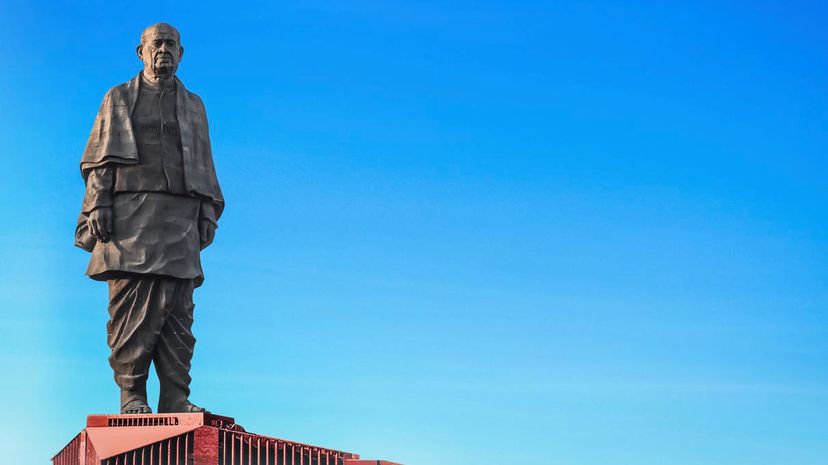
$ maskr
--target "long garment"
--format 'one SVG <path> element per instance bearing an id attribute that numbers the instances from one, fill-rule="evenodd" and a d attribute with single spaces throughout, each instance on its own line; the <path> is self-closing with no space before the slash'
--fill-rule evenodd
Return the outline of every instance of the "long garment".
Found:
<path id="1" fill-rule="evenodd" d="M 176 105 L 177 95 L 182 89 L 168 88 L 155 88 L 144 82 L 140 87 L 130 126 L 140 158 L 134 164 L 111 164 L 89 170 L 87 177 L 87 193 L 84 210 L 111 205 L 114 215 L 110 241 L 95 243 L 86 274 L 94 279 L 105 280 L 124 272 L 162 275 L 185 279 L 196 279 L 196 288 L 203 280 L 200 258 L 199 220 L 204 219 L 215 224 L 217 220 L 214 203 L 201 195 L 192 195 L 186 188 L 183 149 Z"/>
<path id="2" fill-rule="evenodd" d="M 131 259 L 141 257 L 131 253 L 124 255 L 113 247 L 97 242 L 88 230 L 87 219 L 94 208 L 113 207 L 118 195 L 149 192 L 173 194 L 177 196 L 199 199 L 198 218 L 216 224 L 224 208 L 224 201 L 213 164 L 206 113 L 201 98 L 187 90 L 179 80 L 175 79 L 173 88 L 156 88 L 139 73 L 134 79 L 108 90 L 101 104 L 81 160 L 81 174 L 87 186 L 75 233 L 75 244 L 93 254 L 86 274 L 95 280 L 106 280 L 115 272 L 155 273 L 184 278 L 193 277 L 175 270 L 170 271 L 156 265 L 152 270 Z M 199 264 L 196 284 L 197 288 L 203 279 Z M 148 208 L 153 199 L 143 199 L 144 206 Z M 123 249 L 131 246 L 125 242 L 116 242 Z M 191 255 L 197 261 L 197 253 Z"/>
<path id="3" fill-rule="evenodd" d="M 110 364 L 115 374 L 115 381 L 122 390 L 145 396 L 145 389 L 150 362 L 154 362 L 161 389 L 158 412 L 172 411 L 188 398 L 191 379 L 189 373 L 195 340 L 191 330 L 193 322 L 193 280 L 133 274 L 122 278 L 108 280 L 109 290 L 109 309 L 110 319 L 107 324 L 107 341 L 111 349 Z"/>

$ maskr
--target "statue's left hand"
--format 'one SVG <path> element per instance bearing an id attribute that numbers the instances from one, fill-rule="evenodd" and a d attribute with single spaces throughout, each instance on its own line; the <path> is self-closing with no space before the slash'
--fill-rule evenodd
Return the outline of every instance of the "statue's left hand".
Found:
<path id="1" fill-rule="evenodd" d="M 201 219 L 199 222 L 200 248 L 203 249 L 210 245 L 213 241 L 215 236 L 216 225 L 209 220 Z"/>
<path id="2" fill-rule="evenodd" d="M 112 207 L 98 207 L 91 212 L 88 217 L 87 222 L 90 232 L 95 239 L 101 242 L 108 242 L 110 235 L 112 232 L 112 219 L 113 215 L 112 211 Z"/>

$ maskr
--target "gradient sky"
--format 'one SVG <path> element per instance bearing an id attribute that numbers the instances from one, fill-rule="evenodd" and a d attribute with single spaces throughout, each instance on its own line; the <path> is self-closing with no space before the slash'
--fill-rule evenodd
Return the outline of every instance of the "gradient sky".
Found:
<path id="1" fill-rule="evenodd" d="M 142 66 L 133 53 L 143 27 L 162 20 L 178 26 L 186 52 L 178 76 L 206 103 L 216 164 L 228 205 L 213 246 L 202 255 L 207 281 L 197 292 L 193 400 L 218 413 L 233 416 L 250 431 L 337 448 L 411 465 L 518 464 L 557 465 L 816 465 L 828 463 L 828 50 L 828 9 L 819 2 L 714 2 L 316 1 L 279 4 L 274 2 L 0 2 L 0 212 L 0 396 L 5 410 L 0 433 L 4 463 L 43 464 L 82 428 L 88 413 L 115 412 L 118 400 L 105 341 L 107 286 L 83 276 L 89 255 L 71 245 L 83 190 L 77 165 L 101 99 L 107 88 L 132 78 Z"/>

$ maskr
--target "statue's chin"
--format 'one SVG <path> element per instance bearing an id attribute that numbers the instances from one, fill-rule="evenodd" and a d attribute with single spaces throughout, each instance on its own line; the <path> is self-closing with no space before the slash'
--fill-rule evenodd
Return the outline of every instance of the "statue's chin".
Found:
<path id="1" fill-rule="evenodd" d="M 175 74 L 175 67 L 165 66 L 161 66 L 159 67 L 153 67 L 153 74 L 160 78 L 168 78 Z"/>

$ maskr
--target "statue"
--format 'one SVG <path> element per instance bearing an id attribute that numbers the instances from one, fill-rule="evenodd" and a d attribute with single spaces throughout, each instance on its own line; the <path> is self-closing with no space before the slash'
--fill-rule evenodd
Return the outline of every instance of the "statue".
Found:
<path id="1" fill-rule="evenodd" d="M 189 401 L 190 367 L 195 341 L 191 330 L 193 322 L 193 290 L 204 282 L 199 252 L 212 243 L 224 202 L 213 164 L 205 109 L 200 98 L 185 88 L 175 75 L 184 51 L 178 31 L 168 24 L 158 23 L 144 30 L 136 52 L 144 64 L 143 70 L 128 82 L 112 88 L 105 94 L 80 163 L 81 172 L 86 188 L 75 236 L 76 245 L 92 253 L 86 274 L 94 280 L 107 281 L 109 289 L 109 314 L 107 342 L 111 350 L 109 361 L 121 391 L 120 410 L 122 414 L 153 413 L 147 402 L 146 384 L 150 363 L 154 364 L 160 384 L 158 412 L 206 412 Z"/>

